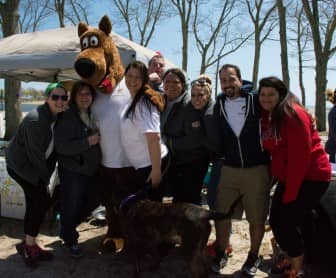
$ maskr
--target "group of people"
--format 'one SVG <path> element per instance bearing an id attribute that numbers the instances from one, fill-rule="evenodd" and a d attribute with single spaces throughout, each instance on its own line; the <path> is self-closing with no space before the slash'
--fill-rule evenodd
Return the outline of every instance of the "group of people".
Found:
<path id="1" fill-rule="evenodd" d="M 111 95 L 103 94 L 88 84 L 81 81 L 76 82 L 71 91 L 69 104 L 66 90 L 61 83 L 52 83 L 46 90 L 46 103 L 27 115 L 20 126 L 8 149 L 7 162 L 8 173 L 24 190 L 27 205 L 24 223 L 25 238 L 16 248 L 28 265 L 36 266 L 40 260 L 52 259 L 52 253 L 39 247 L 36 243 L 36 238 L 50 199 L 47 186 L 57 160 L 61 187 L 61 237 L 73 256 L 81 256 L 76 228 L 100 202 L 105 207 L 108 230 L 106 239 L 122 237 L 117 209 L 124 198 L 139 190 L 147 190 L 150 199 L 161 202 L 163 196 L 173 196 L 173 202 L 188 202 L 201 205 L 201 191 L 209 163 L 213 162 L 213 184 L 209 191 L 209 206 L 225 214 L 239 197 L 241 201 L 232 217 L 241 217 L 244 208 L 250 228 L 250 249 L 242 269 L 245 274 L 254 276 L 261 261 L 259 250 L 263 238 L 267 216 L 278 245 L 291 257 L 290 263 L 282 269 L 291 277 L 303 277 L 304 244 L 300 230 L 303 218 L 318 204 L 321 197 L 328 187 L 331 176 L 330 164 L 322 145 L 312 117 L 280 79 L 271 77 L 261 79 L 257 91 L 253 91 L 253 84 L 242 79 L 239 67 L 231 64 L 224 64 L 218 72 L 222 91 L 214 102 L 212 98 L 212 81 L 207 75 L 202 75 L 190 83 L 190 95 L 185 73 L 177 68 L 165 69 L 165 61 L 161 53 L 157 53 L 149 62 L 148 68 L 140 61 L 131 62 L 125 70 L 124 79 L 116 87 Z M 231 230 L 231 219 L 215 221 L 216 234 L 215 255 L 210 268 L 219 274 L 228 262 L 228 249 Z M 270 191 L 273 184 L 277 184 L 276 190 L 269 209 Z"/>

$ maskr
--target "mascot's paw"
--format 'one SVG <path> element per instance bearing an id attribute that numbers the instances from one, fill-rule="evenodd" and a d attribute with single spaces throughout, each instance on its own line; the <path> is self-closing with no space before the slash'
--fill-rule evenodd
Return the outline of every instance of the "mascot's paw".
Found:
<path id="1" fill-rule="evenodd" d="M 163 95 L 156 91 L 151 88 L 150 86 L 146 85 L 145 84 L 145 89 L 144 93 L 151 102 L 154 106 L 155 105 L 160 112 L 164 112 L 163 111 L 165 108 L 165 100 L 163 96 Z"/>
<path id="2" fill-rule="evenodd" d="M 111 81 L 108 79 L 104 79 L 100 84 L 98 87 L 103 93 L 110 94 L 113 92 L 113 87 Z"/>
<path id="3" fill-rule="evenodd" d="M 124 240 L 123 238 L 119 238 L 105 237 L 101 242 L 101 251 L 104 252 L 108 252 L 112 253 L 116 252 L 117 253 L 119 252 L 123 249 L 124 245 Z"/>

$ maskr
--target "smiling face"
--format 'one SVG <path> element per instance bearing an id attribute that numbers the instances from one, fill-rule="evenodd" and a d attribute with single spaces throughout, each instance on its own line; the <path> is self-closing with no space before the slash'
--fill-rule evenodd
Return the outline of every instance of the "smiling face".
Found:
<path id="1" fill-rule="evenodd" d="M 194 108 L 198 110 L 202 110 L 208 103 L 209 101 L 210 95 L 207 89 L 203 86 L 194 85 L 191 90 L 191 102 Z"/>
<path id="2" fill-rule="evenodd" d="M 157 73 L 160 78 L 162 79 L 164 72 L 165 62 L 163 57 L 157 56 L 155 57 L 153 57 L 150 63 L 148 68 L 148 72 L 149 74 L 153 73 Z"/>
<path id="3" fill-rule="evenodd" d="M 237 75 L 237 73 L 235 69 L 231 67 L 227 67 L 229 68 L 224 68 L 220 73 L 220 80 L 222 92 L 230 99 L 234 99 L 240 96 L 241 87 L 242 85 L 242 81 Z"/>
<path id="4" fill-rule="evenodd" d="M 88 110 L 88 109 L 92 103 L 93 98 L 90 90 L 89 87 L 85 86 L 84 86 L 77 92 L 75 100 L 77 106 L 79 110 L 79 111 L 83 112 Z"/>
<path id="5" fill-rule="evenodd" d="M 144 80 L 141 72 L 139 69 L 131 67 L 126 73 L 125 75 L 125 79 L 126 85 L 130 92 L 133 98 L 137 93 L 141 88 L 142 88 Z"/>
<path id="6" fill-rule="evenodd" d="M 179 97 L 183 92 L 183 85 L 181 81 L 178 76 L 171 72 L 165 76 L 165 77 L 163 81 L 164 94 L 166 95 L 168 100 L 171 101 Z"/>
<path id="7" fill-rule="evenodd" d="M 64 111 L 67 105 L 68 96 L 66 91 L 62 88 L 54 88 L 49 94 L 46 101 L 52 114 L 55 115 L 59 113 Z"/>
<path id="8" fill-rule="evenodd" d="M 280 100 L 279 99 L 279 93 L 275 88 L 271 87 L 262 87 L 260 88 L 259 97 L 259 101 L 262 108 L 267 111 L 272 112 L 274 109 L 278 104 Z"/>

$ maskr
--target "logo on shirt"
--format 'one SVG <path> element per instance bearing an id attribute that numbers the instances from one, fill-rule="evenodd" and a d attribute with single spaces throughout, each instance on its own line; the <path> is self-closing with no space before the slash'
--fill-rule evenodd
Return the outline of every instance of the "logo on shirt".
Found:
<path id="1" fill-rule="evenodd" d="M 200 121 L 195 121 L 193 122 L 192 123 L 192 127 L 195 128 L 199 128 L 201 125 Z"/>

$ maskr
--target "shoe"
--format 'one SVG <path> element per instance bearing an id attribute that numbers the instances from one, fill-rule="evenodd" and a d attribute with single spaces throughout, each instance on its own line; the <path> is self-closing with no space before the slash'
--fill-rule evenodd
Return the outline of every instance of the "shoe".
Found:
<path id="1" fill-rule="evenodd" d="M 16 245 L 17 252 L 22 256 L 24 261 L 26 265 L 30 267 L 35 268 L 37 267 L 40 260 L 43 261 L 47 261 L 52 259 L 54 254 L 50 251 L 44 250 L 42 249 L 36 244 L 32 246 L 27 245 L 24 240 L 22 242 Z"/>
<path id="2" fill-rule="evenodd" d="M 218 274 L 222 273 L 221 272 L 227 264 L 228 258 L 227 254 L 224 252 L 217 252 L 216 256 L 215 257 L 212 262 L 211 266 L 211 270 L 216 273 Z"/>
<path id="3" fill-rule="evenodd" d="M 207 256 L 211 257 L 215 257 L 216 255 L 216 241 L 211 241 L 213 242 L 208 242 L 207 246 L 206 247 L 206 252 Z M 231 244 L 229 244 L 226 249 L 225 252 L 228 257 L 231 257 L 233 252 L 233 249 Z"/>
<path id="4" fill-rule="evenodd" d="M 83 253 L 81 248 L 76 244 L 77 245 L 73 245 L 69 247 L 69 252 L 71 257 L 72 256 L 74 258 L 79 258 L 83 256 Z"/>
<path id="5" fill-rule="evenodd" d="M 285 277 L 288 278 L 304 278 L 304 272 L 302 271 L 297 272 L 297 271 L 293 269 L 289 269 L 285 271 Z"/>
<path id="6" fill-rule="evenodd" d="M 285 273 L 285 271 L 290 269 L 291 267 L 290 261 L 286 258 L 284 258 L 278 263 L 270 270 L 270 274 L 275 275 L 280 275 Z"/>
<path id="7" fill-rule="evenodd" d="M 253 277 L 256 273 L 258 269 L 258 268 L 262 261 L 262 257 L 257 255 L 250 252 L 249 252 L 248 256 L 246 260 L 241 269 L 243 273 L 248 275 L 249 276 Z"/>

